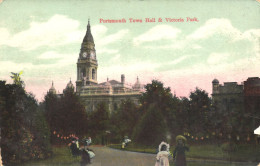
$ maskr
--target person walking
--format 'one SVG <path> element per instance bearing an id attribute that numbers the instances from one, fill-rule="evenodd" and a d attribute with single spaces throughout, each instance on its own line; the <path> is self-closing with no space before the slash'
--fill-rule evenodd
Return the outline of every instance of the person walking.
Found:
<path id="1" fill-rule="evenodd" d="M 72 155 L 75 156 L 80 156 L 81 154 L 81 150 L 79 148 L 78 138 L 74 137 L 73 139 L 72 137 L 72 141 L 69 145 L 71 150 Z"/>
<path id="2" fill-rule="evenodd" d="M 169 148 L 169 144 L 168 144 L 165 142 L 161 142 L 160 146 L 159 144 L 158 152 L 156 156 L 156 161 L 155 166 L 169 166 L 169 161 L 168 157 L 170 156 Z"/>
<path id="3" fill-rule="evenodd" d="M 186 138 L 184 136 L 178 135 L 176 138 L 177 145 L 174 151 L 173 152 L 173 159 L 175 162 L 175 166 L 187 166 L 186 161 L 185 151 L 189 151 L 189 149 L 186 145 L 185 147 Z"/>

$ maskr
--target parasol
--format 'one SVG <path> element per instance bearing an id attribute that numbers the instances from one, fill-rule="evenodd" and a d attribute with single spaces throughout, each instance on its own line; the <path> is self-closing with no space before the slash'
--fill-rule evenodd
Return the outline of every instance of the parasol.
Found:
<path id="1" fill-rule="evenodd" d="M 260 135 L 260 125 L 258 128 L 254 130 L 254 134 L 259 135 Z"/>

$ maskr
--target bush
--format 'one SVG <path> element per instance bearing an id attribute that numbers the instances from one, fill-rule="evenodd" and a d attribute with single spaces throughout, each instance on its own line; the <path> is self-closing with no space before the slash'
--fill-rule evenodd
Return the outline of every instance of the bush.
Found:
<path id="1" fill-rule="evenodd" d="M 233 152 L 237 151 L 238 147 L 235 143 L 231 143 L 227 142 L 228 143 L 224 143 L 221 145 L 221 149 L 226 152 Z"/>

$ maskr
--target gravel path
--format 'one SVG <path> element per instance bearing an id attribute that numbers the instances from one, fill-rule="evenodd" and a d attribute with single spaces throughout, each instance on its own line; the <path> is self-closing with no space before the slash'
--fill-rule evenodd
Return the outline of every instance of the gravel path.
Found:
<path id="1" fill-rule="evenodd" d="M 154 166 L 155 164 L 156 158 L 155 160 L 156 154 L 139 153 L 135 152 L 124 151 L 113 149 L 106 147 L 91 147 L 94 151 L 96 155 L 94 159 L 92 160 L 92 164 L 88 166 Z M 254 163 L 237 163 L 217 162 L 211 161 L 212 162 L 195 159 L 188 159 L 188 166 L 255 166 L 258 164 Z"/>
<path id="2" fill-rule="evenodd" d="M 109 148 L 105 147 L 91 147 L 91 149 L 93 149 L 96 155 L 92 161 L 92 162 L 91 166 L 152 166 L 154 165 L 156 160 L 155 158 L 155 154 L 151 154 L 139 153 L 123 151 Z"/>

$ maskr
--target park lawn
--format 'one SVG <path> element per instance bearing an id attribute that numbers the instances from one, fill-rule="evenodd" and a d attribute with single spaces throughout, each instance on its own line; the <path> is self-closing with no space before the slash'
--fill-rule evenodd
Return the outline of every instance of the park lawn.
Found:
<path id="1" fill-rule="evenodd" d="M 237 147 L 237 151 L 231 152 L 230 153 L 222 150 L 220 146 L 216 145 L 192 145 L 194 146 L 190 146 L 190 151 L 185 154 L 189 158 L 207 159 L 212 160 L 216 160 L 235 161 L 239 161 L 243 162 L 244 161 L 249 162 L 253 162 L 260 161 L 260 145 L 238 145 Z M 156 153 L 156 147 L 151 147 L 137 146 L 133 144 L 129 144 L 126 150 L 138 152 L 151 153 Z M 111 145 L 108 147 L 119 149 L 121 149 L 121 145 Z M 170 151 L 172 152 L 173 151 L 173 147 L 171 147 Z"/>
<path id="2" fill-rule="evenodd" d="M 42 165 L 46 166 L 63 165 L 74 166 L 78 166 L 81 158 L 79 157 L 74 157 L 71 155 L 69 147 L 65 146 L 61 146 L 57 147 L 53 147 L 52 149 L 53 151 L 53 156 L 50 158 L 43 160 L 37 160 L 24 163 L 19 166 L 27 166 Z"/>

